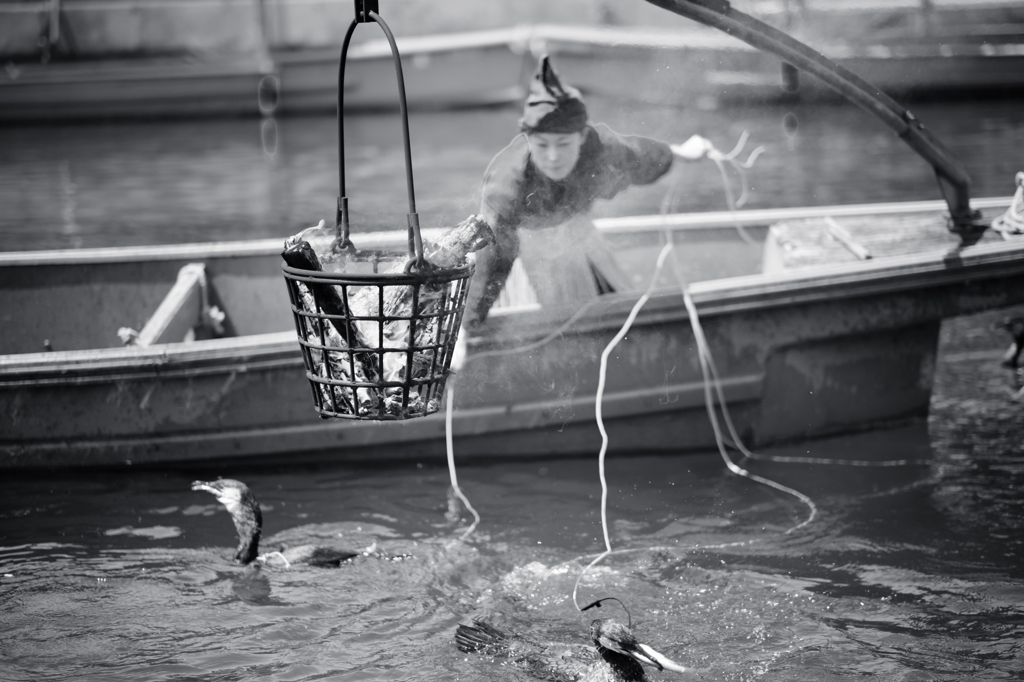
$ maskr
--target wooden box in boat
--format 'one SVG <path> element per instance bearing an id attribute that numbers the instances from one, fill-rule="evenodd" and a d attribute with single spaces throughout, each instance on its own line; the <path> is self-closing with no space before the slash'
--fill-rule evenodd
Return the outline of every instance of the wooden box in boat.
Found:
<path id="1" fill-rule="evenodd" d="M 880 226 L 926 220 L 940 236 L 945 229 L 944 204 L 928 203 L 612 219 L 600 222 L 639 290 L 600 297 L 562 328 L 575 311 L 539 309 L 535 304 L 498 309 L 471 340 L 468 362 L 455 378 L 454 435 L 458 456 L 565 454 L 595 452 L 601 441 L 594 419 L 599 357 L 635 305 L 666 239 L 675 243 L 673 255 L 690 290 L 720 373 L 734 420 L 749 443 L 760 445 L 922 418 L 927 412 L 940 323 L 944 318 L 1024 303 L 1024 240 L 1005 241 L 994 235 L 961 249 L 952 234 L 911 253 L 884 254 L 814 265 L 788 264 L 778 254 L 799 220 L 809 235 L 827 217 L 843 225 L 865 220 Z M 441 456 L 444 451 L 444 414 L 395 423 L 356 423 L 318 418 L 306 382 L 280 267 L 280 240 L 249 242 L 0 254 L 0 468 L 216 462 L 242 457 L 385 458 Z M 613 453 L 652 450 L 680 452 L 712 445 L 693 333 L 674 271 L 667 267 L 652 296 L 609 361 L 603 409 Z M 204 304 L 224 310 L 223 337 L 167 342 L 182 319 L 198 326 Z M 144 331 L 154 344 L 124 347 L 117 333 L 122 326 Z M 361 248 L 402 243 L 388 234 L 360 240 Z M 973 206 L 997 213 L 1009 199 L 975 200 Z"/>

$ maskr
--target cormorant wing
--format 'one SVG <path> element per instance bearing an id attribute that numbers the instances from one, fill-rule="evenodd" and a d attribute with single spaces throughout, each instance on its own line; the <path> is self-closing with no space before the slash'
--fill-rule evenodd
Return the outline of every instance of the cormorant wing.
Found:
<path id="1" fill-rule="evenodd" d="M 518 634 L 504 632 L 483 621 L 473 619 L 473 626 L 460 624 L 455 635 L 456 644 L 463 652 L 474 652 L 497 658 L 506 658 L 521 666 L 537 679 L 555 682 L 578 682 L 599 659 L 593 648 L 580 644 L 542 643 L 531 641 Z"/>

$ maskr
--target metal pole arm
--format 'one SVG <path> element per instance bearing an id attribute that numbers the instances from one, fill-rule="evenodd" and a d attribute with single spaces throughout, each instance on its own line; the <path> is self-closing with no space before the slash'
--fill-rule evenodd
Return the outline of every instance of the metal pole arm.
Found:
<path id="1" fill-rule="evenodd" d="M 773 54 L 796 67 L 815 76 L 856 105 L 879 118 L 934 168 L 942 195 L 950 209 L 951 230 L 964 237 L 978 234 L 988 226 L 980 222 L 980 213 L 970 208 L 969 176 L 959 161 L 907 110 L 877 88 L 844 67 L 834 62 L 812 48 L 773 27 L 731 7 L 727 0 L 646 0 L 651 4 L 720 30 L 759 49 Z"/>

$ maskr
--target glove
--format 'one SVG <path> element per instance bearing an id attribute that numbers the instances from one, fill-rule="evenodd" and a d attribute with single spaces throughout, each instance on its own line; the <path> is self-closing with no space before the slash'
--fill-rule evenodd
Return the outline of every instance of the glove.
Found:
<path id="1" fill-rule="evenodd" d="M 699 160 L 705 156 L 715 148 L 709 140 L 698 135 L 693 135 L 685 142 L 681 144 L 670 145 L 671 152 L 676 155 L 687 160 Z"/>

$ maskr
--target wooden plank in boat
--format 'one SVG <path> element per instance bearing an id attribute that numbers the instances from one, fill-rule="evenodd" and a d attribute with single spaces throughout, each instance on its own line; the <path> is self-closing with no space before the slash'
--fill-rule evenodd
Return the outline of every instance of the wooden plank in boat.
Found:
<path id="1" fill-rule="evenodd" d="M 201 322 L 204 304 L 206 282 L 204 265 L 200 263 L 190 263 L 180 270 L 176 283 L 141 331 L 135 343 L 140 346 L 179 342 L 185 340 L 188 334 Z"/>
<path id="2" fill-rule="evenodd" d="M 863 260 L 954 249 L 961 244 L 960 237 L 949 231 L 946 214 L 939 210 L 919 213 L 840 216 L 833 217 L 826 215 L 780 221 L 770 226 L 764 250 L 763 272 L 768 273 L 803 267 L 832 263 L 850 263 Z M 1003 239 L 996 233 L 988 229 L 982 236 L 978 243 L 998 242 Z M 986 209 L 981 212 L 988 223 L 1002 211 L 994 209 Z"/>

